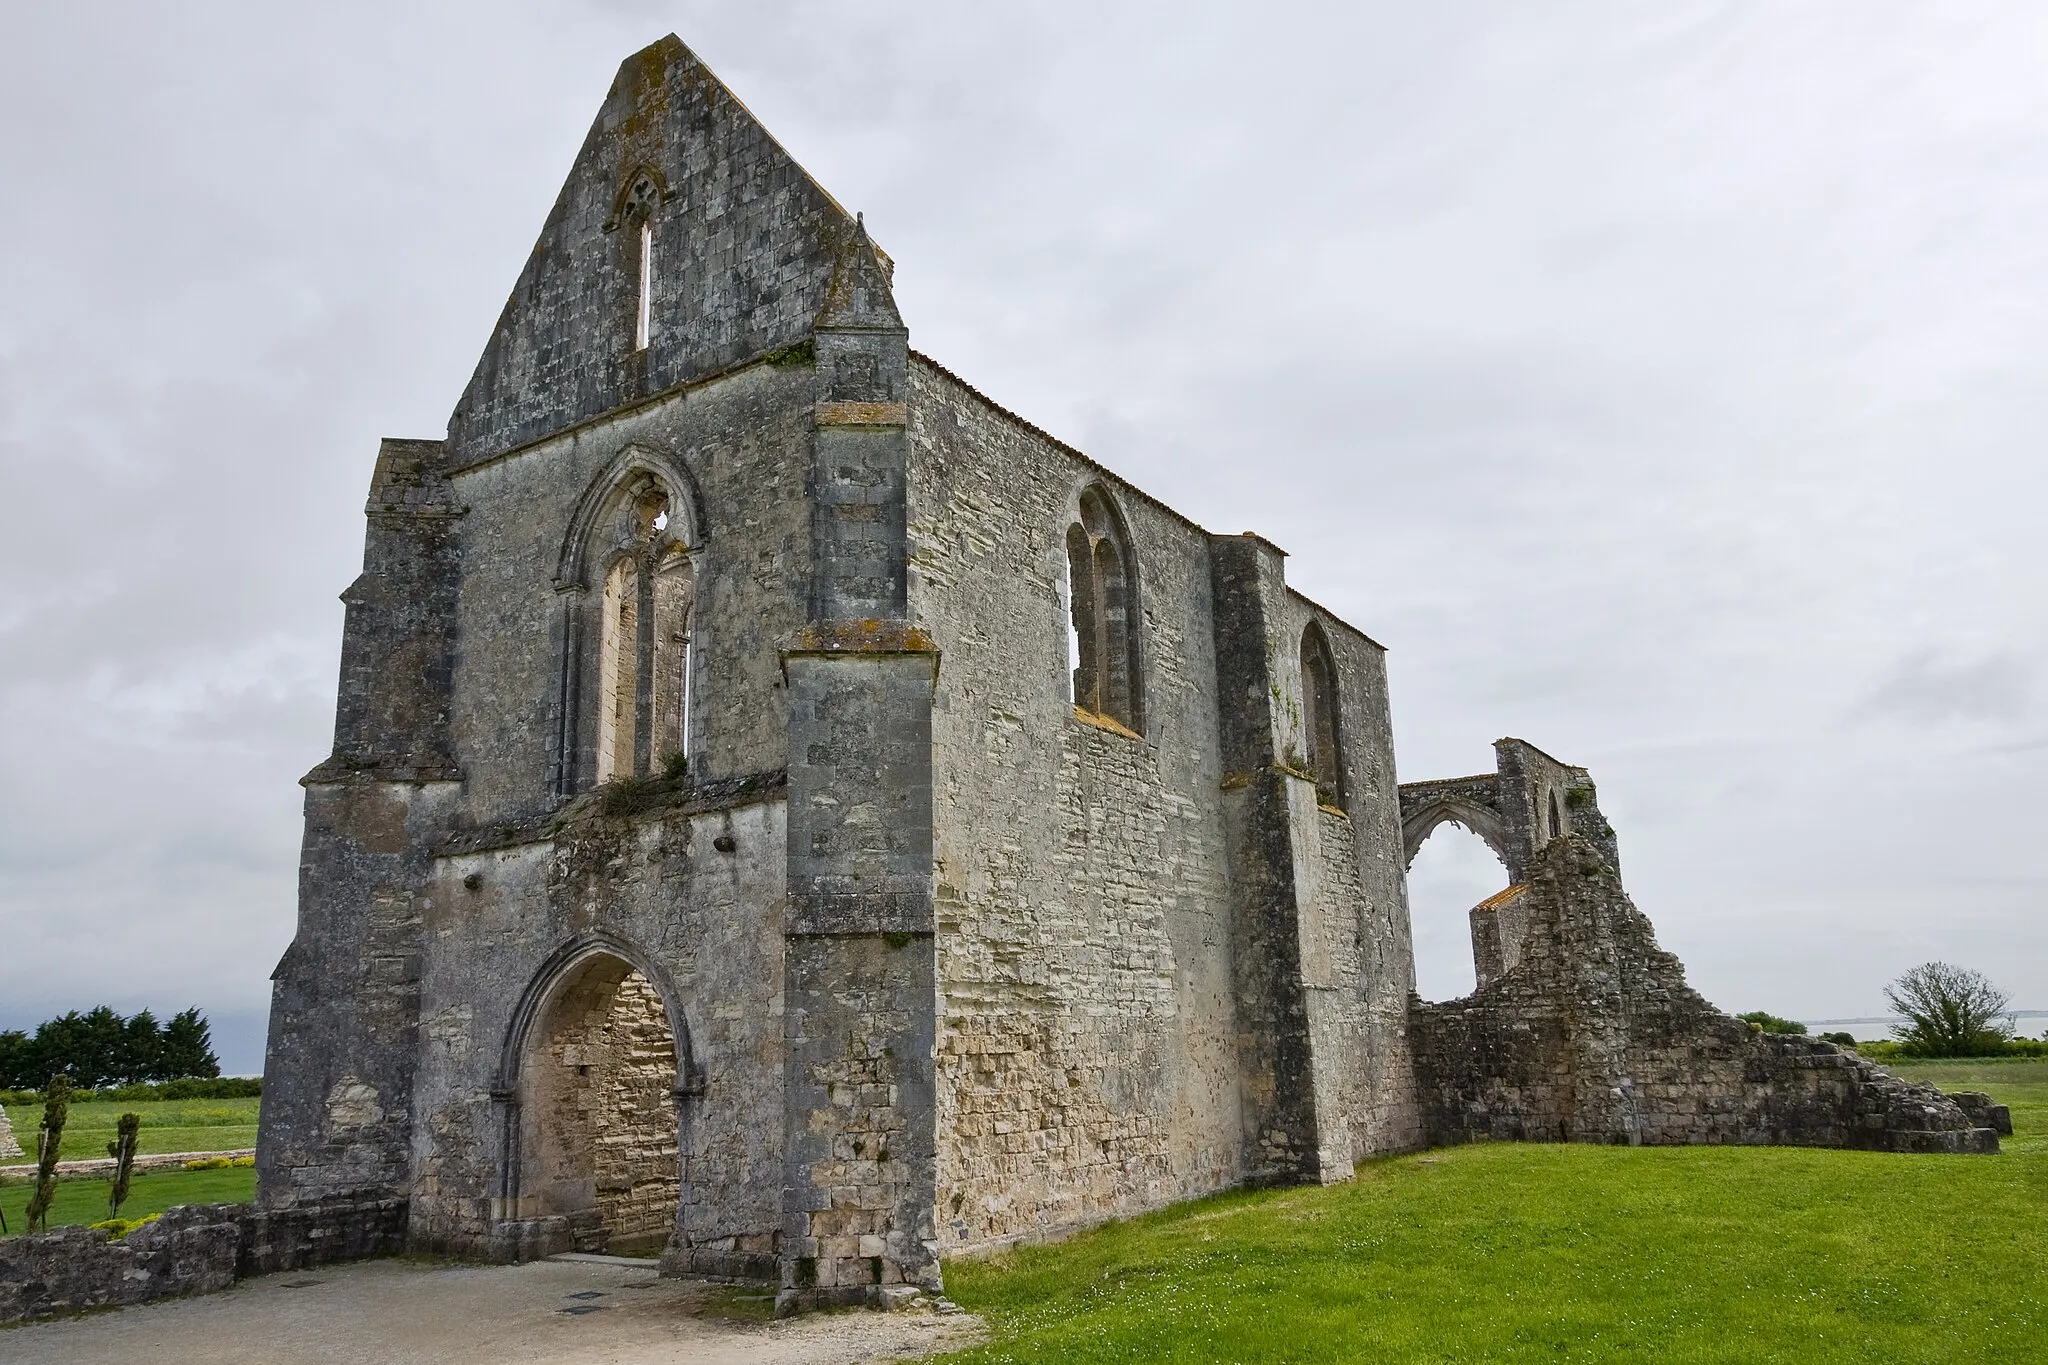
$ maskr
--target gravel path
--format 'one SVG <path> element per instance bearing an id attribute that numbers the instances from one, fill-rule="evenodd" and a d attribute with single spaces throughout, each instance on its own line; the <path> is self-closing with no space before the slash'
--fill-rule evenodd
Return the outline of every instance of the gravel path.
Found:
<path id="1" fill-rule="evenodd" d="M 579 1365 L 653 1365 L 656 1361 L 701 1365 L 837 1365 L 913 1359 L 972 1344 L 981 1330 L 976 1318 L 925 1311 L 809 1314 L 780 1322 L 740 1322 L 716 1315 L 733 1304 L 732 1292 L 698 1280 L 659 1279 L 640 1266 L 554 1260 L 509 1267 L 456 1266 L 406 1261 L 378 1261 L 252 1278 L 218 1294 L 0 1330 L 0 1360 L 53 1365 L 143 1361 L 151 1365 L 316 1365 L 403 1362 L 407 1365 L 499 1365 L 503 1362 L 575 1362 Z"/>

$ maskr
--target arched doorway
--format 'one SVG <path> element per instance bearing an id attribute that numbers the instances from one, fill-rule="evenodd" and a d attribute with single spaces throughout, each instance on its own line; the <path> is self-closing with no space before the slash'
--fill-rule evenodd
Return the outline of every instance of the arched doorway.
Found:
<path id="1" fill-rule="evenodd" d="M 516 1045 L 518 1111 L 515 1185 L 520 1218 L 565 1219 L 574 1250 L 622 1255 L 658 1255 L 675 1230 L 681 1184 L 679 1152 L 677 1023 L 655 984 L 623 956 L 593 948 L 554 968 L 534 1010 L 527 1011 L 523 1042 Z"/>

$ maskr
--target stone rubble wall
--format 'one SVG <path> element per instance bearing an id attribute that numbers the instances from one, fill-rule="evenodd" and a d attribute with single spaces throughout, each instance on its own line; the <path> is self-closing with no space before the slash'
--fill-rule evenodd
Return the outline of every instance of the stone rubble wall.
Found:
<path id="1" fill-rule="evenodd" d="M 0 1107 L 0 1157 L 12 1157 L 26 1155 L 13 1134 L 10 1121 L 5 1112 L 4 1107 Z"/>
<path id="2" fill-rule="evenodd" d="M 0 1324 L 225 1289 L 238 1278 L 399 1253 L 404 1245 L 407 1206 L 399 1199 L 307 1203 L 290 1209 L 266 1210 L 247 1205 L 189 1205 L 174 1208 L 116 1241 L 97 1228 L 68 1227 L 37 1235 L 0 1239 Z"/>
<path id="3" fill-rule="evenodd" d="M 597 1209 L 610 1237 L 609 1251 L 620 1251 L 624 1242 L 652 1240 L 658 1252 L 676 1228 L 679 1187 L 678 1140 L 674 1093 L 676 1082 L 675 1043 L 659 993 L 637 972 L 628 975 L 617 990 L 604 1025 L 602 1079 L 598 1087 L 594 1150 Z"/>
<path id="4" fill-rule="evenodd" d="M 1932 1086 L 1909 1083 L 1832 1044 L 1760 1032 L 1712 1007 L 1687 985 L 1679 960 L 1657 946 L 1651 926 L 1623 892 L 1618 875 L 1589 840 L 1568 834 L 1551 842 L 1537 857 L 1526 897 L 1527 921 L 1520 964 L 1462 1001 L 1412 1005 L 1412 1030 L 1427 1140 L 1432 1146 L 1478 1140 L 1572 1141 L 1653 1145 L 1710 1144 L 1808 1145 L 1913 1152 L 1996 1152 L 1998 1133 Z"/>

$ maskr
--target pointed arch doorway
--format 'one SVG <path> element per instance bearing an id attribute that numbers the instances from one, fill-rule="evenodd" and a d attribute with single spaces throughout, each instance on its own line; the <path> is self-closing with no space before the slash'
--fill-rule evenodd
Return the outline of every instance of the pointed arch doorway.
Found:
<path id="1" fill-rule="evenodd" d="M 586 941 L 557 953 L 536 977 L 520 1007 L 505 1054 L 499 1094 L 511 1102 L 506 1124 L 504 1211 L 539 1234 L 534 1247 L 632 1256 L 659 1256 L 676 1232 L 681 1193 L 681 1111 L 690 1074 L 687 1031 L 678 1008 L 625 945 Z"/>

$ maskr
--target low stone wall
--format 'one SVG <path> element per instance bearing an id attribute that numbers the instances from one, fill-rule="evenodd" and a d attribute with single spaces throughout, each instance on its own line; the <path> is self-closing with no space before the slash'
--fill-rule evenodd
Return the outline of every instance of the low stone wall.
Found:
<path id="1" fill-rule="evenodd" d="M 190 1162 L 215 1159 L 254 1158 L 255 1148 L 212 1151 L 142 1154 L 134 1157 L 132 1167 L 135 1172 L 181 1168 Z M 117 1164 L 114 1158 L 89 1158 L 59 1162 L 56 1169 L 60 1178 L 104 1178 L 113 1175 Z M 33 1175 L 38 1167 L 33 1163 L 0 1166 L 0 1179 Z"/>
<path id="2" fill-rule="evenodd" d="M 1657 946 L 1651 926 L 1623 892 L 1618 875 L 1588 841 L 1569 835 L 1545 846 L 1529 879 L 1521 960 L 1516 966 L 1463 1000 L 1413 1006 L 1410 1025 L 1427 1141 L 1437 1145 L 1489 1139 L 1648 1144 L 1786 1144 L 1919 1152 L 1996 1152 L 1999 1133 L 1932 1086 L 1909 1083 L 1854 1055 L 1817 1040 L 1764 1034 L 1717 1010 L 1688 986 L 1679 960 Z"/>
<path id="3" fill-rule="evenodd" d="M 174 1208 L 117 1241 L 98 1229 L 69 1227 L 33 1236 L 0 1238 L 0 1323 L 224 1289 L 240 1277 L 396 1253 L 404 1249 L 407 1214 L 404 1200 L 337 1200 L 287 1209 L 267 1210 L 247 1205 L 191 1205 Z"/>

